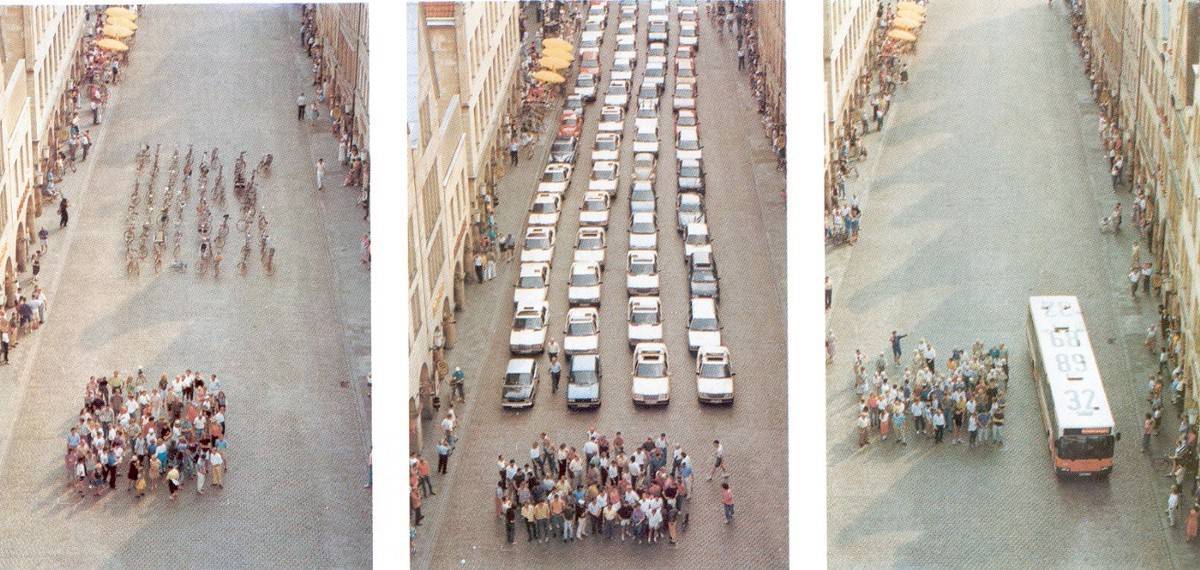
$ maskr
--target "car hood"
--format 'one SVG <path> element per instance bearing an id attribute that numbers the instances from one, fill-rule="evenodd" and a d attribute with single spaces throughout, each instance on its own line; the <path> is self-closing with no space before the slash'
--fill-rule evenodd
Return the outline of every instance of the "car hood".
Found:
<path id="1" fill-rule="evenodd" d="M 631 203 L 631 212 L 648 212 L 655 211 L 655 202 L 649 201 L 636 201 Z"/>
<path id="2" fill-rule="evenodd" d="M 656 249 L 657 239 L 657 234 L 637 234 L 631 233 L 629 236 L 630 249 Z"/>
<path id="3" fill-rule="evenodd" d="M 582 222 L 606 222 L 609 218 L 609 211 L 581 211 L 579 217 Z"/>
<path id="4" fill-rule="evenodd" d="M 559 214 L 555 213 L 531 213 L 528 218 L 529 225 L 539 225 L 552 226 L 557 224 Z"/>
<path id="5" fill-rule="evenodd" d="M 685 258 L 691 259 L 692 253 L 697 252 L 712 252 L 712 244 L 697 245 L 689 244 L 685 243 Z"/>
<path id="6" fill-rule="evenodd" d="M 545 339 L 545 329 L 540 330 L 530 330 L 510 331 L 510 344 L 517 345 L 534 345 L 543 343 Z"/>
<path id="7" fill-rule="evenodd" d="M 669 392 L 669 381 L 667 377 L 653 378 L 646 378 L 634 377 L 632 384 L 633 393 L 645 396 L 657 396 L 661 397 L 666 396 Z"/>
<path id="8" fill-rule="evenodd" d="M 676 156 L 677 160 L 681 160 L 694 159 L 698 160 L 702 159 L 702 150 L 686 150 L 676 149 Z"/>
<path id="9" fill-rule="evenodd" d="M 593 261 L 599 263 L 603 262 L 605 257 L 605 250 L 575 250 L 574 257 L 574 261 Z"/>
<path id="10" fill-rule="evenodd" d="M 697 377 L 697 389 L 700 394 L 731 394 L 733 391 L 733 382 L 732 378 L 705 378 Z"/>
<path id="11" fill-rule="evenodd" d="M 598 346 L 598 335 L 592 335 L 588 336 L 568 336 L 564 337 L 563 345 L 564 349 L 570 352 L 584 352 L 597 350 Z"/>
<path id="12" fill-rule="evenodd" d="M 662 338 L 662 323 L 655 325 L 649 325 L 643 324 L 629 325 L 628 335 L 630 339 L 642 341 L 653 340 L 658 340 Z"/>
<path id="13" fill-rule="evenodd" d="M 503 399 L 507 401 L 524 401 L 529 399 L 532 394 L 532 384 L 528 385 L 504 386 L 502 390 Z"/>
<path id="14" fill-rule="evenodd" d="M 568 182 L 540 182 L 537 188 L 537 192 L 559 193 L 564 192 L 568 185 Z"/>
<path id="15" fill-rule="evenodd" d="M 686 228 L 688 224 L 700 221 L 703 217 L 702 212 L 679 212 L 677 215 L 678 224 L 680 228 L 680 232 Z"/>
<path id="16" fill-rule="evenodd" d="M 614 161 L 618 158 L 619 150 L 593 150 L 592 157 L 593 162 L 602 161 Z"/>
<path id="17" fill-rule="evenodd" d="M 615 190 L 617 185 L 617 180 L 589 180 L 588 190 L 592 190 L 601 191 L 601 190 L 608 191 Z"/>
<path id="18" fill-rule="evenodd" d="M 702 179 L 698 177 L 680 177 L 678 180 L 678 187 L 681 189 L 699 189 L 702 185 Z"/>
<path id="19" fill-rule="evenodd" d="M 659 275 L 631 275 L 627 274 L 627 285 L 629 288 L 642 289 L 656 289 L 659 285 Z"/>
<path id="20" fill-rule="evenodd" d="M 595 286 L 568 286 L 568 297 L 571 299 L 598 299 L 600 296 L 600 289 L 599 284 Z"/>
<path id="21" fill-rule="evenodd" d="M 657 153 L 660 143 L 658 142 L 635 141 L 633 146 L 634 152 L 648 152 Z"/>
<path id="22" fill-rule="evenodd" d="M 527 249 L 522 251 L 521 256 L 521 262 L 549 262 L 552 257 L 553 250 L 548 249 Z"/>
<path id="23" fill-rule="evenodd" d="M 532 289 L 515 288 L 514 291 L 514 300 L 518 305 L 522 304 L 537 305 L 546 300 L 548 288 Z"/>
<path id="24" fill-rule="evenodd" d="M 721 346 L 721 333 L 718 331 L 688 331 L 688 339 L 689 347 L 716 346 Z"/>
<path id="25" fill-rule="evenodd" d="M 599 383 L 587 385 L 581 385 L 568 383 L 566 390 L 566 396 L 568 400 L 586 400 L 584 401 L 598 400 L 600 394 Z"/>
<path id="26" fill-rule="evenodd" d="M 717 293 L 717 283 L 701 283 L 694 281 L 691 282 L 693 296 L 694 295 L 711 296 Z"/>

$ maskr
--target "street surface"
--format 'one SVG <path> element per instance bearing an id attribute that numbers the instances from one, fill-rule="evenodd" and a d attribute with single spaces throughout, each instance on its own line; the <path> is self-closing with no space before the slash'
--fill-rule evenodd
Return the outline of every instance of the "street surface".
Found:
<path id="1" fill-rule="evenodd" d="M 827 370 L 828 545 L 830 567 L 1196 568 L 1196 547 L 1183 543 L 1182 528 L 1168 529 L 1165 518 L 1166 480 L 1140 451 L 1140 418 L 1148 409 L 1143 386 L 1151 362 L 1140 344 L 1158 303 L 1145 297 L 1131 300 L 1126 280 L 1133 226 L 1117 236 L 1099 233 L 1097 221 L 1119 200 L 1129 206 L 1130 194 L 1113 195 L 1097 131 L 1097 112 L 1061 5 L 1030 0 L 1008 3 L 932 2 L 907 86 L 900 89 L 882 133 L 867 136 L 871 159 L 858 166 L 864 177 L 846 189 L 863 199 L 863 225 L 859 244 L 835 251 L 827 260 L 836 285 L 830 325 L 837 338 L 837 356 Z M 892 329 L 908 334 L 903 348 L 910 352 L 923 337 L 933 343 L 943 364 L 953 347 L 966 349 L 978 338 L 988 346 L 1005 341 L 1012 352 L 1004 448 L 944 444 L 935 449 L 929 438 L 901 447 L 890 441 L 857 450 L 851 364 L 856 347 L 872 358 L 885 349 Z M 1114 471 L 1109 481 L 1055 482 L 1028 369 L 1029 354 L 1023 331 L 1027 297 L 1038 294 L 1067 294 L 1079 296 L 1122 441 L 1117 446 Z M 1177 417 L 1169 410 L 1153 452 L 1161 456 L 1172 443 Z"/>
<path id="2" fill-rule="evenodd" d="M 738 567 L 784 567 L 787 557 L 786 290 L 784 184 L 752 103 L 747 77 L 737 71 L 734 39 L 727 34 L 723 41 L 703 14 L 698 58 L 698 111 L 707 179 L 706 209 L 722 281 L 719 315 L 736 372 L 735 403 L 730 407 L 706 407 L 697 403 L 693 356 L 687 351 L 688 286 L 681 239 L 675 234 L 675 162 L 673 117 L 670 108 L 674 86 L 673 61 L 679 27 L 672 4 L 667 78 L 659 118 L 660 145 L 657 178 L 658 246 L 665 341 L 670 352 L 671 402 L 666 408 L 635 408 L 631 401 L 632 354 L 627 345 L 625 276 L 635 113 L 627 111 L 621 155 L 621 176 L 608 230 L 607 264 L 602 285 L 600 351 L 604 374 L 601 409 L 576 413 L 566 409 L 564 390 L 551 394 L 547 356 L 539 360 L 543 380 L 532 409 L 516 413 L 501 410 L 501 383 L 509 356 L 508 333 L 512 316 L 512 293 L 518 262 L 498 265 L 498 278 L 482 285 L 467 285 L 467 309 L 458 316 L 459 343 L 448 355 L 450 366 L 464 367 L 468 402 L 457 406 L 462 425 L 448 475 L 432 477 L 438 495 L 422 501 L 426 518 L 419 529 L 414 568 L 490 567 L 517 554 L 518 565 L 585 568 L 600 560 L 615 566 Z M 493 518 L 496 455 L 526 459 L 530 443 L 544 430 L 556 441 L 581 448 L 590 425 L 609 436 L 620 430 L 630 442 L 663 432 L 692 456 L 698 473 L 690 504 L 691 524 L 676 548 L 615 543 L 527 544 L 522 534 L 512 547 L 505 543 L 503 522 Z M 566 283 L 572 258 L 579 211 L 591 169 L 591 148 L 597 132 L 602 101 L 588 105 L 574 176 L 564 202 L 552 272 L 549 330 L 560 342 L 567 308 Z M 532 160 L 524 160 L 501 181 L 496 219 L 502 233 L 522 234 L 530 197 L 545 161 L 556 121 L 550 121 Z M 702 481 L 711 463 L 711 440 L 724 442 L 737 508 L 735 523 L 724 526 L 717 482 Z M 607 86 L 614 55 L 619 8 L 612 2 L 601 52 L 601 86 Z M 646 62 L 648 2 L 638 5 L 638 60 L 631 85 L 639 86 Z M 425 430 L 426 458 L 436 465 L 433 446 L 441 431 L 431 422 Z"/>
<path id="3" fill-rule="evenodd" d="M 14 350 L 13 365 L 0 370 L 0 529 L 0 551 L 9 567 L 258 567 L 366 568 L 371 565 L 371 495 L 364 487 L 370 433 L 365 379 L 370 357 L 369 273 L 358 261 L 358 240 L 368 227 L 355 203 L 358 192 L 343 187 L 327 118 L 318 125 L 296 122 L 294 100 L 302 89 L 312 96 L 310 63 L 299 46 L 299 7 L 214 5 L 154 6 L 147 9 L 103 125 L 92 127 L 89 114 L 81 113 L 81 126 L 92 130 L 96 148 L 62 187 L 72 204 L 70 227 L 59 231 L 53 206 L 38 221 L 51 231 L 41 282 L 48 287 L 48 323 Z M 63 461 L 66 431 L 74 424 L 88 376 L 141 366 L 154 375 L 198 369 L 218 374 L 228 397 L 229 469 L 224 490 L 210 489 L 198 497 L 193 482 L 186 483 L 177 501 L 169 501 L 165 490 L 136 502 L 124 489 L 123 470 L 117 491 L 100 498 L 80 498 L 70 487 Z M 270 278 L 256 265 L 245 279 L 227 262 L 219 281 L 166 271 L 156 277 L 144 263 L 140 277 L 125 277 L 121 236 L 137 147 L 162 143 L 166 160 L 173 145 L 195 144 L 196 153 L 220 146 L 228 177 L 238 150 L 254 157 L 274 153 L 272 173 L 260 182 L 260 198 L 270 215 L 278 271 Z M 313 163 L 321 155 L 331 165 L 324 195 L 314 193 Z M 183 240 L 194 268 L 195 221 Z M 80 545 L 67 555 L 63 544 Z"/>

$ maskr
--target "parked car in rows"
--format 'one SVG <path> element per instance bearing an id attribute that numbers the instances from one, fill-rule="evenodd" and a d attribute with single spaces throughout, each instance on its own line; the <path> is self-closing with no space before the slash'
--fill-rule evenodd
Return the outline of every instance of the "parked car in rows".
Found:
<path id="1" fill-rule="evenodd" d="M 696 352 L 703 346 L 721 346 L 721 327 L 718 321 L 716 303 L 714 299 L 702 297 L 691 298 L 689 303 L 688 340 L 689 351 Z"/>
<path id="2" fill-rule="evenodd" d="M 656 213 L 652 211 L 648 212 L 637 212 L 632 214 L 629 226 L 629 250 L 644 249 L 657 250 L 657 230 Z"/>
<path id="3" fill-rule="evenodd" d="M 684 234 L 690 224 L 705 221 L 705 211 L 702 197 L 699 193 L 681 191 L 677 195 L 676 211 L 677 217 L 677 233 Z"/>
<path id="4" fill-rule="evenodd" d="M 593 163 L 592 175 L 588 187 L 588 191 L 604 191 L 615 196 L 619 177 L 618 163 L 614 161 L 602 161 Z"/>
<path id="5" fill-rule="evenodd" d="M 704 172 L 701 160 L 693 159 L 685 159 L 681 160 L 677 160 L 677 187 L 680 193 L 689 193 L 693 192 L 704 193 L 705 189 L 705 181 Z"/>
<path id="6" fill-rule="evenodd" d="M 696 364 L 697 392 L 699 402 L 711 404 L 731 404 L 734 400 L 734 383 L 733 378 L 736 374 L 732 368 L 729 350 L 724 346 L 715 346 L 707 345 L 700 348 L 697 355 Z"/>
<path id="7" fill-rule="evenodd" d="M 566 392 L 567 409 L 583 409 L 601 406 L 600 392 L 602 377 L 601 362 L 598 354 L 585 353 L 569 356 Z"/>
<path id="8" fill-rule="evenodd" d="M 700 123 L 694 109 L 682 109 L 677 112 L 675 116 L 675 126 L 676 136 L 678 136 L 679 131 L 685 128 L 695 128 L 698 139 L 700 132 Z"/>
<path id="9" fill-rule="evenodd" d="M 596 99 L 597 85 L 596 76 L 592 73 L 588 72 L 586 73 L 580 73 L 577 77 L 573 93 L 580 96 L 586 101 L 592 101 Z"/>
<path id="10" fill-rule="evenodd" d="M 553 141 L 550 151 L 550 159 L 551 163 L 559 163 L 573 166 L 577 157 L 578 138 L 571 136 L 559 136 Z"/>
<path id="11" fill-rule="evenodd" d="M 624 128 L 625 108 L 613 105 L 605 105 L 601 110 L 600 120 L 598 128 L 600 133 L 622 132 Z"/>
<path id="12" fill-rule="evenodd" d="M 633 149 L 635 153 L 642 153 L 644 152 L 657 154 L 660 145 L 658 136 L 657 125 L 638 125 L 634 137 Z"/>
<path id="13" fill-rule="evenodd" d="M 522 304 L 528 305 L 547 301 L 550 275 L 549 264 L 542 262 L 535 262 L 531 263 L 522 263 L 519 268 L 519 274 L 513 293 L 514 310 Z"/>
<path id="14" fill-rule="evenodd" d="M 554 194 L 562 196 L 567 191 L 573 171 L 573 167 L 569 164 L 557 163 L 551 163 L 546 166 L 537 188 L 537 192 Z"/>
<path id="15" fill-rule="evenodd" d="M 532 226 L 526 228 L 524 244 L 520 257 L 522 263 L 538 262 L 551 263 L 555 241 L 555 227 Z"/>
<path id="16" fill-rule="evenodd" d="M 697 133 L 694 128 L 683 128 L 678 131 L 675 148 L 677 160 L 685 160 L 689 159 L 698 160 L 702 159 L 702 147 Z"/>
<path id="17" fill-rule="evenodd" d="M 651 405 L 668 404 L 670 396 L 670 388 L 667 346 L 662 343 L 640 343 L 635 348 L 632 387 L 632 396 L 635 404 Z"/>
<path id="18" fill-rule="evenodd" d="M 694 222 L 687 225 L 685 233 L 684 244 L 684 261 L 686 262 L 691 259 L 693 254 L 700 252 L 707 252 L 711 254 L 712 250 L 711 237 L 709 233 L 708 224 L 704 222 Z"/>
<path id="19" fill-rule="evenodd" d="M 598 310 L 594 307 L 575 307 L 568 310 L 567 315 L 567 323 L 564 330 L 563 349 L 568 356 L 598 351 L 600 330 Z"/>
<path id="20" fill-rule="evenodd" d="M 673 110 L 690 109 L 695 109 L 696 95 L 695 83 L 677 83 L 675 87 L 675 91 L 673 99 Z"/>
<path id="21" fill-rule="evenodd" d="M 511 358 L 508 363 L 501 391 L 503 408 L 525 408 L 533 406 L 539 381 L 537 362 L 534 358 Z"/>
<path id="22" fill-rule="evenodd" d="M 614 60 L 612 69 L 610 73 L 610 79 L 614 80 L 631 81 L 632 79 L 634 65 L 629 58 L 618 58 Z"/>
<path id="23" fill-rule="evenodd" d="M 608 226 L 611 208 L 611 198 L 606 192 L 592 191 L 585 194 L 583 203 L 580 209 L 579 218 L 580 225 L 584 227 L 593 226 L 605 228 Z"/>
<path id="24" fill-rule="evenodd" d="M 679 44 L 693 47 L 698 50 L 699 44 L 699 27 L 696 23 L 688 22 L 682 22 L 679 28 Z"/>
<path id="25" fill-rule="evenodd" d="M 528 225 L 533 226 L 556 226 L 561 212 L 561 199 L 558 194 L 550 193 L 537 193 L 529 210 Z"/>
<path id="26" fill-rule="evenodd" d="M 628 252 L 627 277 L 627 294 L 631 296 L 640 295 L 658 295 L 660 282 L 657 261 L 657 252 L 652 250 L 637 250 Z"/>
<path id="27" fill-rule="evenodd" d="M 591 158 L 593 162 L 615 162 L 619 157 L 622 134 L 618 132 L 612 133 L 598 133 L 594 145 Z"/>
<path id="28" fill-rule="evenodd" d="M 630 209 L 633 214 L 644 212 L 656 212 L 656 195 L 654 189 L 653 182 L 648 180 L 634 180 L 631 186 L 630 199 Z"/>
<path id="29" fill-rule="evenodd" d="M 693 254 L 688 263 L 690 297 L 706 297 L 719 300 L 719 276 L 716 264 L 711 252 L 698 252 Z"/>
<path id="30" fill-rule="evenodd" d="M 598 264 L 602 271 L 605 265 L 606 251 L 606 230 L 601 227 L 580 227 L 577 233 L 577 241 L 574 253 L 574 262 L 592 262 Z"/>
<path id="31" fill-rule="evenodd" d="M 544 302 L 519 305 L 514 315 L 510 335 L 510 351 L 514 354 L 539 354 L 544 353 L 549 304 Z"/>
<path id="32" fill-rule="evenodd" d="M 656 176 L 657 166 L 657 159 L 656 155 L 649 153 L 638 153 L 634 155 L 633 168 L 633 175 L 635 180 L 647 180 L 654 181 Z"/>
<path id="33" fill-rule="evenodd" d="M 600 286 L 602 279 L 602 273 L 598 263 L 590 261 L 577 261 L 572 264 L 568 282 L 568 301 L 570 306 L 583 305 L 598 306 L 601 300 L 600 291 Z"/>
<path id="34" fill-rule="evenodd" d="M 570 110 L 565 110 L 561 112 L 558 136 L 572 136 L 577 138 L 582 135 L 583 119 L 582 115 Z"/>
<path id="35" fill-rule="evenodd" d="M 604 105 L 614 105 L 622 107 L 628 107 L 630 91 L 628 80 L 615 79 L 617 80 L 611 80 L 604 98 Z"/>

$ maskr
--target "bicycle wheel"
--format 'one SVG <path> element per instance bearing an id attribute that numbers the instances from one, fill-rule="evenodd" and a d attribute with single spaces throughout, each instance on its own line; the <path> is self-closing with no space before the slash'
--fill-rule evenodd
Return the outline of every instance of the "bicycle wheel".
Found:
<path id="1" fill-rule="evenodd" d="M 848 180 L 853 181 L 858 180 L 860 175 L 858 170 L 856 166 L 851 166 L 846 172 L 844 177 Z"/>

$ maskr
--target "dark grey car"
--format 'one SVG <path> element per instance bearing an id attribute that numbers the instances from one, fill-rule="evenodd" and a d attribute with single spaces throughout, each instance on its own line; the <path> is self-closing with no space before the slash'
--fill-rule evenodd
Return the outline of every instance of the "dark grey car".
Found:
<path id="1" fill-rule="evenodd" d="M 709 297 L 719 301 L 719 276 L 715 262 L 710 252 L 694 252 L 689 261 L 689 284 L 691 297 Z"/>

